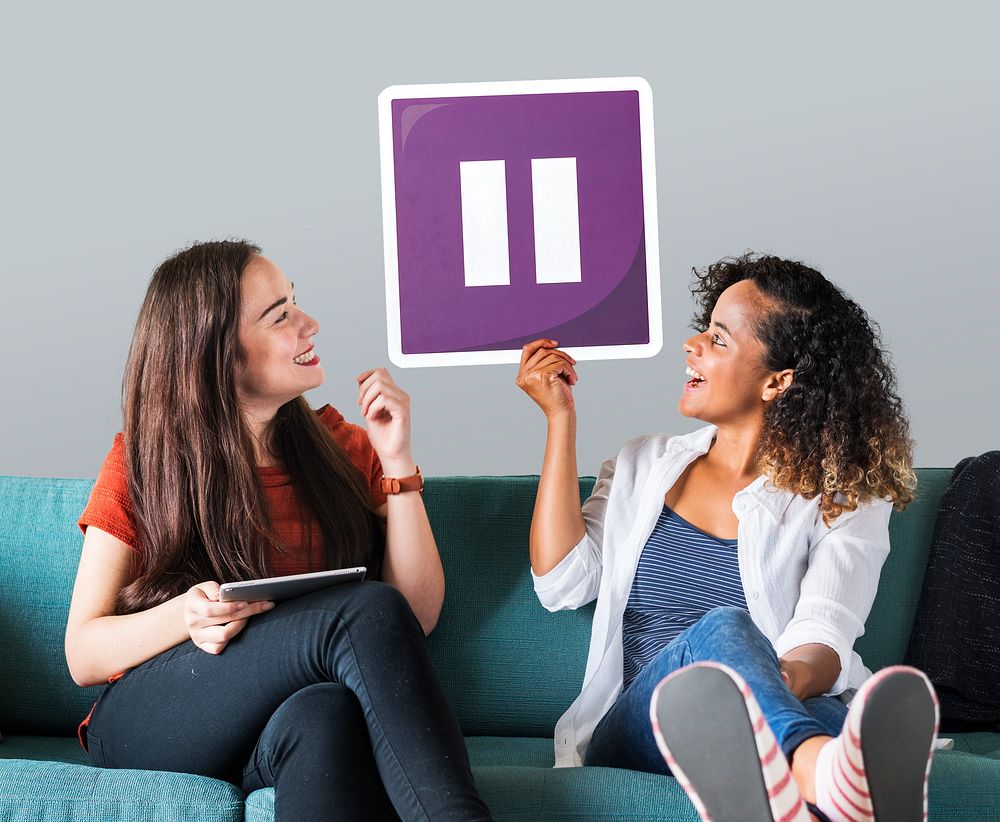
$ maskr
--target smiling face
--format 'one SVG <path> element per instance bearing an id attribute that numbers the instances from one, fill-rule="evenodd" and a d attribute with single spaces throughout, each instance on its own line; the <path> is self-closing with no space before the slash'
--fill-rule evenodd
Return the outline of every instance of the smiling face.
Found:
<path id="1" fill-rule="evenodd" d="M 688 339 L 683 347 L 687 357 L 689 382 L 685 384 L 678 408 L 681 414 L 718 425 L 756 423 L 760 421 L 767 403 L 775 398 L 791 384 L 793 371 L 789 369 L 778 372 L 769 371 L 764 365 L 765 347 L 753 332 L 753 322 L 765 311 L 776 310 L 751 280 L 742 280 L 722 292 L 712 312 L 711 324 L 705 331 Z"/>
<path id="2" fill-rule="evenodd" d="M 309 390 L 322 384 L 324 375 L 319 358 L 313 350 L 312 337 L 320 330 L 316 321 L 299 309 L 295 302 L 292 284 L 276 264 L 264 257 L 256 255 L 243 271 L 241 287 L 241 314 L 237 336 L 243 355 L 243 364 L 237 379 L 237 395 L 241 405 L 257 417 L 269 420 L 280 406 Z"/>

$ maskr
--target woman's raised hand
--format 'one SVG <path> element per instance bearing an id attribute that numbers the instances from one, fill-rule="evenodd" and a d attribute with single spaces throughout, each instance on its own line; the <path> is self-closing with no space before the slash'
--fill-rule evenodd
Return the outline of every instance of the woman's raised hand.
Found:
<path id="1" fill-rule="evenodd" d="M 358 402 L 367 424 L 369 439 L 381 462 L 387 476 L 403 476 L 411 474 L 414 468 L 411 452 L 410 423 L 410 397 L 398 386 L 384 367 L 366 371 L 356 377 L 359 387 Z"/>
<path id="2" fill-rule="evenodd" d="M 519 370 L 516 379 L 516 384 L 536 402 L 546 415 L 550 418 L 563 412 L 574 410 L 572 387 L 577 383 L 578 378 L 574 368 L 576 360 L 556 347 L 557 341 L 549 339 L 539 339 L 527 344 L 523 347 Z"/>
<path id="3" fill-rule="evenodd" d="M 219 602 L 220 585 L 213 581 L 206 581 L 195 585 L 187 591 L 184 600 L 184 615 L 185 623 L 192 640 L 197 647 L 211 654 L 220 654 L 231 639 L 244 629 L 249 617 L 269 610 L 275 606 L 271 601 L 247 602 L 239 601 Z"/>

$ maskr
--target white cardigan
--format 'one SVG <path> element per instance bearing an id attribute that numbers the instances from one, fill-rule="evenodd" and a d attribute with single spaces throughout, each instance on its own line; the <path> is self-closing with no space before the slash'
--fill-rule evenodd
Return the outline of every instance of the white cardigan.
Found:
<path id="1" fill-rule="evenodd" d="M 892 507 L 890 500 L 869 503 L 837 517 L 829 528 L 821 520 L 818 497 L 810 500 L 776 488 L 762 476 L 736 494 L 731 507 L 738 519 L 738 564 L 750 616 L 781 656 L 797 646 L 819 642 L 837 651 L 842 669 L 829 694 L 836 695 L 859 686 L 870 674 L 852 647 L 861 634 L 876 593 L 880 571 L 889 550 L 888 523 Z M 710 425 L 684 436 L 650 435 L 628 441 L 615 459 L 603 463 L 592 495 L 583 506 L 586 535 L 558 565 L 542 576 L 532 574 L 538 600 L 550 611 L 579 608 L 597 598 L 585 676 L 580 695 L 557 723 L 555 731 L 555 767 L 579 766 L 596 725 L 617 699 L 623 683 L 622 623 L 639 556 L 664 506 L 664 495 L 693 460 L 709 450 L 717 428 Z"/>

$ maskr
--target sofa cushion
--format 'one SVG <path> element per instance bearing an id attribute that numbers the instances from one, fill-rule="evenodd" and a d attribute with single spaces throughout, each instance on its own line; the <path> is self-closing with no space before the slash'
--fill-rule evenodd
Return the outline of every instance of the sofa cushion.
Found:
<path id="1" fill-rule="evenodd" d="M 954 750 L 972 753 L 991 758 L 1000 762 L 1000 732 L 970 732 L 949 735 L 954 741 Z M 1000 793 L 1000 783 L 995 787 Z"/>
<path id="2" fill-rule="evenodd" d="M 675 779 L 632 771 L 608 768 L 592 768 L 552 769 L 553 753 L 551 740 L 537 738 L 473 737 L 466 740 L 478 790 L 496 819 L 505 822 L 606 822 L 626 820 L 665 820 L 669 822 L 697 822 L 698 816 Z M 273 789 L 253 792 L 246 800 L 246 822 L 273 822 Z"/>
<path id="3" fill-rule="evenodd" d="M 566 820 L 612 819 L 642 819 L 697 820 L 697 816 L 674 779 L 605 768 L 551 769 L 554 759 L 552 740 L 496 737 L 475 737 L 466 739 L 478 787 L 495 814 L 505 820 L 551 819 Z M 937 751 L 932 769 L 930 785 L 930 819 L 936 821 L 1000 820 L 1000 734 L 971 733 L 955 735 L 955 751 Z M 545 777 L 532 772 L 540 768 Z M 543 803 L 542 797 L 548 797 L 551 804 Z M 503 786 L 503 778 L 512 784 Z"/>
<path id="4" fill-rule="evenodd" d="M 1000 760 L 960 750 L 938 751 L 934 758 L 929 787 L 930 822 L 974 821 L 1000 820 Z"/>
<path id="5" fill-rule="evenodd" d="M 99 781 L 75 738 L 13 736 L 0 745 L 0 818 L 14 821 L 48 819 L 240 819 L 232 814 L 232 804 L 239 795 L 234 786 L 201 777 L 140 771 L 103 771 Z M 467 737 L 466 741 L 478 788 L 499 820 L 590 820 L 635 819 L 692 820 L 697 818 L 675 780 L 616 769 L 553 769 L 553 746 L 550 738 Z M 931 820 L 1000 820 L 1000 733 L 955 734 L 955 751 L 939 751 L 935 757 L 930 789 Z M 246 799 L 246 822 L 273 822 L 273 789 L 256 791 Z M 171 800 L 163 806 L 170 815 L 149 811 L 166 793 Z M 213 817 L 200 803 L 222 803 Z M 55 777 L 51 785 L 39 783 L 50 770 Z"/>
<path id="6" fill-rule="evenodd" d="M 591 822 L 595 820 L 667 820 L 671 822 L 695 822 L 699 818 L 675 779 L 610 768 L 552 769 L 553 754 L 550 740 L 501 737 L 473 737 L 467 740 L 477 786 L 498 822 Z M 937 752 L 930 781 L 930 819 L 934 822 L 982 822 L 1000 819 L 1000 759 L 955 750 Z M 246 822 L 273 822 L 273 790 L 267 789 L 253 792 L 246 802 Z M 964 737 L 985 736 L 978 734 L 958 735 L 956 748 L 965 743 Z"/>
<path id="7" fill-rule="evenodd" d="M 201 822 L 240 822 L 243 818 L 243 797 L 241 791 L 229 783 L 195 775 L 148 771 L 102 769 L 72 762 L 84 762 L 84 754 L 75 738 L 33 737 L 7 737 L 0 747 L 0 819 L 16 822 L 146 822 L 152 819 L 190 820 Z"/>

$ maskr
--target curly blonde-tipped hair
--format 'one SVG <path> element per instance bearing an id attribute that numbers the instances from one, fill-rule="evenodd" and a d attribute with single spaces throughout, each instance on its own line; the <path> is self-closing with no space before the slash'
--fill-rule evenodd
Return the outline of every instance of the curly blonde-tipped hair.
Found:
<path id="1" fill-rule="evenodd" d="M 765 348 L 764 367 L 773 371 L 794 369 L 793 384 L 767 406 L 757 456 L 758 469 L 776 486 L 809 499 L 820 496 L 820 511 L 827 526 L 843 512 L 856 510 L 859 504 L 875 499 L 890 499 L 899 511 L 915 497 L 916 477 L 912 469 L 912 440 L 888 352 L 882 346 L 879 329 L 857 304 L 817 271 L 801 263 L 747 253 L 740 257 L 724 259 L 695 274 L 692 291 L 699 306 L 692 325 L 702 332 L 710 325 L 712 310 L 723 291 L 739 281 L 751 280 L 770 304 L 753 323 L 752 329 Z"/>

